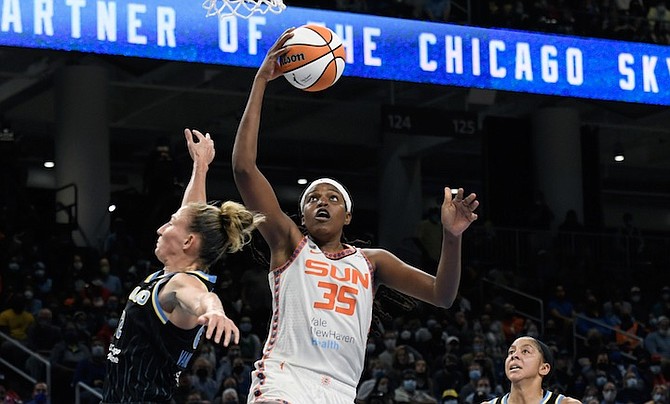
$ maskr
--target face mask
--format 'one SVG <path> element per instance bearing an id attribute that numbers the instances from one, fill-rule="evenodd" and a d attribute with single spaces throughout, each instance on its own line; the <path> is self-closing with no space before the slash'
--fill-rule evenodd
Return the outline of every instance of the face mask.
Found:
<path id="1" fill-rule="evenodd" d="M 631 378 L 626 380 L 626 386 L 629 388 L 633 388 L 637 387 L 637 379 Z"/>
<path id="2" fill-rule="evenodd" d="M 486 395 L 490 394 L 491 390 L 490 387 L 478 387 L 477 390 L 477 392 L 482 393 Z"/>
<path id="3" fill-rule="evenodd" d="M 116 318 L 110 318 L 108 321 L 108 326 L 113 329 L 117 329 L 116 328 L 118 325 L 118 321 L 120 321 Z"/>
<path id="4" fill-rule="evenodd" d="M 474 352 L 479 352 L 483 351 L 484 346 L 482 345 L 484 344 L 473 344 L 472 348 Z"/>
<path id="5" fill-rule="evenodd" d="M 411 336 L 411 332 L 409 330 L 405 330 L 400 333 L 400 338 L 404 340 L 409 340 Z"/>
<path id="6" fill-rule="evenodd" d="M 445 404 L 458 404 L 458 401 L 454 399 L 446 399 L 448 400 L 443 400 L 442 403 Z"/>
<path id="7" fill-rule="evenodd" d="M 662 403 L 664 398 L 663 394 L 654 394 L 653 397 L 654 402 L 658 403 Z"/>
<path id="8" fill-rule="evenodd" d="M 12 262 L 8 264 L 8 269 L 11 271 L 15 272 L 19 270 L 20 268 L 19 264 L 15 262 Z"/>
<path id="9" fill-rule="evenodd" d="M 481 376 L 481 372 L 478 370 L 472 370 L 470 371 L 469 372 L 469 378 L 472 380 L 479 380 L 479 379 Z"/>
<path id="10" fill-rule="evenodd" d="M 651 367 L 650 365 L 650 370 L 653 374 L 657 375 L 660 374 L 661 370 L 661 366 L 657 365 L 652 365 Z"/>
<path id="11" fill-rule="evenodd" d="M 102 346 L 96 345 L 91 348 L 91 353 L 93 357 L 102 357 L 104 354 L 104 349 Z"/>
<path id="12" fill-rule="evenodd" d="M 244 322 L 246 323 L 240 323 L 240 324 L 239 328 L 241 332 L 245 332 L 247 333 L 251 331 L 252 329 L 252 324 L 250 323 Z"/>
<path id="13" fill-rule="evenodd" d="M 81 262 L 74 262 L 73 264 L 73 268 L 76 270 L 81 270 L 83 267 L 83 263 Z"/>
<path id="14" fill-rule="evenodd" d="M 613 401 L 616 395 L 616 392 L 610 391 L 606 392 L 604 392 L 603 395 L 604 400 L 609 402 Z"/>
<path id="15" fill-rule="evenodd" d="M 431 320 L 427 320 L 426 325 L 428 328 L 432 328 L 436 326 L 437 325 L 437 321 L 433 319 L 429 319 Z"/>
<path id="16" fill-rule="evenodd" d="M 244 369 L 243 365 L 235 365 L 233 368 L 233 372 L 240 374 Z"/>
<path id="17" fill-rule="evenodd" d="M 207 369 L 202 368 L 198 368 L 195 373 L 198 378 L 203 379 L 207 378 L 208 374 L 208 373 Z"/>
<path id="18" fill-rule="evenodd" d="M 373 378 L 378 379 L 384 375 L 385 373 L 386 372 L 382 369 L 374 369 L 372 374 L 373 376 Z"/>
<path id="19" fill-rule="evenodd" d="M 384 394 L 388 393 L 388 385 L 386 384 L 380 384 L 377 389 L 377 391 Z"/>
<path id="20" fill-rule="evenodd" d="M 376 345 L 373 343 L 368 343 L 366 349 L 369 352 L 374 352 L 376 348 Z"/>
<path id="21" fill-rule="evenodd" d="M 597 377 L 596 382 L 597 386 L 600 387 L 604 386 L 607 382 L 607 378 L 603 376 L 599 376 L 601 377 Z"/>
<path id="22" fill-rule="evenodd" d="M 396 345 L 396 340 L 394 339 L 385 339 L 384 342 L 386 349 L 391 350 L 395 349 Z"/>
<path id="23" fill-rule="evenodd" d="M 40 404 L 45 403 L 47 402 L 46 395 L 45 393 L 38 393 L 34 398 L 34 402 Z"/>
<path id="24" fill-rule="evenodd" d="M 416 388 L 416 381 L 411 379 L 407 380 L 404 380 L 403 383 L 403 388 L 408 391 L 411 392 L 413 392 Z"/>
<path id="25" fill-rule="evenodd" d="M 641 298 L 641 296 L 639 295 L 633 295 L 631 298 L 632 301 L 638 303 L 636 302 L 640 302 Z"/>

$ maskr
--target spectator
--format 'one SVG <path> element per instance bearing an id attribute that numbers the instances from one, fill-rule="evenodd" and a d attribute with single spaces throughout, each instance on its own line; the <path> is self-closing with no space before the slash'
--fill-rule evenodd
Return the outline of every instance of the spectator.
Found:
<path id="1" fill-rule="evenodd" d="M 617 400 L 617 389 L 616 384 L 610 381 L 605 383 L 602 388 L 602 395 L 603 399 L 600 404 L 623 404 L 621 401 Z"/>
<path id="2" fill-rule="evenodd" d="M 139 249 L 134 238 L 129 231 L 127 223 L 124 218 L 118 217 L 113 220 L 110 232 L 105 239 L 102 252 L 105 257 L 109 257 L 109 262 L 112 268 L 116 270 L 129 268 L 137 259 L 139 255 Z M 113 289 L 112 293 L 116 293 Z"/>
<path id="3" fill-rule="evenodd" d="M 195 392 L 199 392 L 201 394 L 202 398 L 210 401 L 213 400 L 218 390 L 219 386 L 217 382 L 214 378 L 214 364 L 204 356 L 199 356 L 194 360 L 192 370 L 193 374 L 191 376 L 190 384 Z"/>
<path id="4" fill-rule="evenodd" d="M 660 292 L 660 299 L 653 303 L 651 307 L 651 316 L 655 317 L 664 316 L 670 316 L 670 286 L 665 285 L 667 286 L 663 286 Z"/>
<path id="5" fill-rule="evenodd" d="M 437 400 L 431 395 L 424 391 L 416 390 L 416 372 L 412 369 L 405 369 L 402 374 L 402 382 L 400 386 L 394 390 L 394 403 L 403 403 L 424 404 L 437 403 Z"/>
<path id="6" fill-rule="evenodd" d="M 645 387 L 636 374 L 634 370 L 628 370 L 625 374 L 623 380 L 623 388 L 617 392 L 617 397 L 620 402 L 625 403 L 642 403 L 650 399 L 650 394 L 645 391 Z"/>
<path id="7" fill-rule="evenodd" d="M 448 353 L 443 356 L 443 366 L 434 372 L 433 377 L 433 383 L 434 387 L 433 394 L 437 397 L 441 397 L 444 391 L 450 388 L 458 390 L 466 383 L 466 375 L 463 374 L 458 357 L 452 353 Z"/>
<path id="8" fill-rule="evenodd" d="M 501 322 L 503 335 L 504 334 L 507 345 L 511 344 L 516 338 L 524 332 L 525 326 L 525 318 L 517 314 L 516 311 L 515 306 L 509 303 L 505 303 L 503 306 L 503 318 Z"/>
<path id="9" fill-rule="evenodd" d="M 645 248 L 645 242 L 638 227 L 635 225 L 632 214 L 627 212 L 622 215 L 622 225 L 619 227 L 617 236 L 618 246 L 627 265 L 631 265 L 639 260 Z"/>
<path id="10" fill-rule="evenodd" d="M 111 272 L 111 268 L 110 261 L 106 258 L 101 258 L 99 261 L 99 277 L 102 282 L 102 286 L 107 290 L 113 295 L 119 296 L 123 294 L 124 292 L 123 286 L 120 278 L 116 275 Z M 106 297 L 104 300 L 107 301 Z"/>
<path id="11" fill-rule="evenodd" d="M 449 21 L 451 9 L 451 0 L 423 0 L 423 13 L 429 21 L 444 22 Z"/>
<path id="12" fill-rule="evenodd" d="M 52 403 L 48 394 L 48 387 L 46 383 L 42 382 L 38 382 L 34 384 L 31 399 L 24 404 L 47 404 Z"/>
<path id="13" fill-rule="evenodd" d="M 2 384 L 0 384 L 0 403 L 5 404 L 21 404 L 22 401 L 19 395 L 14 391 L 6 387 Z"/>
<path id="14" fill-rule="evenodd" d="M 555 286 L 553 297 L 549 299 L 548 306 L 549 317 L 553 319 L 561 332 L 561 334 L 565 339 L 565 336 L 572 333 L 572 327 L 576 313 L 573 302 L 567 295 L 564 286 L 559 284 Z"/>
<path id="15" fill-rule="evenodd" d="M 425 392 L 432 395 L 433 388 L 432 381 L 426 360 L 422 359 L 415 360 L 415 366 L 414 368 L 416 376 L 416 390 Z"/>
<path id="16" fill-rule="evenodd" d="M 459 403 L 458 399 L 459 395 L 454 389 L 447 389 L 443 391 L 441 404 L 457 404 Z"/>
<path id="17" fill-rule="evenodd" d="M 644 404 L 666 404 L 670 401 L 670 397 L 668 391 L 668 385 L 656 385 L 652 391 L 652 395 L 651 399 Z"/>
<path id="18" fill-rule="evenodd" d="M 465 398 L 462 403 L 475 404 L 475 400 L 480 400 L 477 402 L 481 403 L 483 401 L 488 401 L 495 397 L 495 395 L 491 387 L 491 382 L 488 376 L 483 376 L 476 382 L 476 390 Z"/>
<path id="19" fill-rule="evenodd" d="M 459 397 L 464 398 L 475 392 L 477 387 L 477 383 L 479 379 L 483 376 L 483 370 L 481 365 L 479 362 L 473 361 L 468 366 L 468 375 L 467 373 L 468 382 L 462 387 L 458 393 Z"/>
<path id="20" fill-rule="evenodd" d="M 53 282 L 52 278 L 48 275 L 47 270 L 45 263 L 41 261 L 37 261 L 33 266 L 33 284 L 36 297 L 43 300 L 49 297 L 52 292 L 53 286 Z"/>
<path id="21" fill-rule="evenodd" d="M 644 338 L 645 334 L 644 328 L 630 313 L 631 308 L 622 308 L 620 319 L 621 319 L 621 323 L 615 327 L 617 330 L 615 336 L 618 347 L 623 351 L 629 353 L 639 346 L 642 338 Z"/>
<path id="22" fill-rule="evenodd" d="M 645 338 L 644 345 L 649 354 L 654 355 L 660 355 L 664 360 L 669 361 L 670 359 L 670 320 L 665 316 L 660 316 L 657 320 L 657 329 L 649 333 Z"/>
<path id="23" fill-rule="evenodd" d="M 397 343 L 397 332 L 393 330 L 385 330 L 383 335 L 384 351 L 378 355 L 379 358 L 389 370 L 393 365 L 393 360 Z"/>
<path id="24" fill-rule="evenodd" d="M 106 372 L 106 350 L 102 340 L 93 339 L 91 343 L 90 350 L 91 355 L 80 360 L 75 367 L 71 386 L 75 387 L 81 382 L 101 394 Z M 81 389 L 81 404 L 98 404 L 101 400 L 86 389 Z"/>
<path id="25" fill-rule="evenodd" d="M 27 335 L 26 346 L 30 349 L 37 353 L 48 357 L 51 351 L 62 339 L 61 328 L 53 324 L 53 316 L 52 311 L 48 308 L 42 308 L 37 315 L 37 320 L 28 328 Z M 27 372 L 34 378 L 38 380 L 46 380 L 46 369 L 44 364 L 33 356 L 27 358 L 25 366 Z"/>
<path id="26" fill-rule="evenodd" d="M 34 316 L 25 309 L 25 296 L 21 293 L 17 293 L 12 295 L 9 301 L 9 307 L 0 313 L 0 331 L 5 333 L 18 342 L 25 343 L 28 336 L 27 332 L 29 328 L 35 321 Z M 12 342 L 3 340 L 0 349 L 1 356 L 14 364 L 21 364 L 26 360 L 24 352 L 14 345 Z"/>
<path id="27" fill-rule="evenodd" d="M 630 305 L 630 313 L 636 322 L 640 324 L 642 328 L 645 328 L 649 322 L 650 310 L 649 306 L 645 300 L 645 297 L 641 290 L 639 286 L 636 285 L 631 287 L 630 292 L 629 300 L 628 304 Z"/>
<path id="28" fill-rule="evenodd" d="M 82 341 L 75 325 L 72 321 L 68 321 L 63 328 L 63 340 L 57 343 L 54 347 L 50 355 L 50 361 L 52 365 L 53 376 L 52 381 L 53 390 L 52 394 L 55 401 L 60 402 L 72 402 L 74 398 L 71 383 L 73 379 L 75 369 L 80 361 L 91 358 L 91 353 L 87 344 Z"/>
<path id="29" fill-rule="evenodd" d="M 239 403 L 239 399 L 237 391 L 233 388 L 228 388 L 223 391 L 221 398 L 221 404 L 237 404 Z"/>
<path id="30" fill-rule="evenodd" d="M 531 228 L 542 230 L 550 230 L 554 218 L 554 214 L 546 202 L 545 197 L 542 191 L 536 190 L 534 194 L 533 204 L 530 209 L 529 216 L 529 223 Z"/>
<path id="31" fill-rule="evenodd" d="M 260 358 L 262 348 L 262 344 L 258 335 L 252 331 L 253 325 L 249 316 L 245 316 L 240 319 L 239 325 L 240 335 L 239 345 L 241 350 L 241 356 L 247 363 L 251 363 Z"/>
<path id="32" fill-rule="evenodd" d="M 666 44 L 670 44 L 670 13 L 666 6 L 666 1 L 662 0 L 658 0 L 655 6 L 649 7 L 647 17 L 651 41 L 655 43 Z"/>

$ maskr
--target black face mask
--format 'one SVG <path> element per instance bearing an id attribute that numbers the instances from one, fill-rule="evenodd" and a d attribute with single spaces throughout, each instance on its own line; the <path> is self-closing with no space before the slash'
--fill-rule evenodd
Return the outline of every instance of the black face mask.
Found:
<path id="1" fill-rule="evenodd" d="M 198 378 L 203 379 L 207 378 L 208 374 L 208 373 L 207 369 L 199 368 L 201 369 L 197 369 L 195 373 Z"/>
<path id="2" fill-rule="evenodd" d="M 233 371 L 236 373 L 241 373 L 244 369 L 243 365 L 236 365 L 233 367 Z"/>

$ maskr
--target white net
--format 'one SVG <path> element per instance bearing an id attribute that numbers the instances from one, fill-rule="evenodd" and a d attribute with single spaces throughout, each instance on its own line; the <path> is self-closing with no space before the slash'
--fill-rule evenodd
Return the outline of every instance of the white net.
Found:
<path id="1" fill-rule="evenodd" d="M 207 10 L 207 17 L 217 15 L 221 17 L 232 15 L 244 18 L 248 18 L 255 13 L 265 14 L 269 11 L 278 14 L 286 8 L 282 0 L 205 0 L 202 7 Z"/>

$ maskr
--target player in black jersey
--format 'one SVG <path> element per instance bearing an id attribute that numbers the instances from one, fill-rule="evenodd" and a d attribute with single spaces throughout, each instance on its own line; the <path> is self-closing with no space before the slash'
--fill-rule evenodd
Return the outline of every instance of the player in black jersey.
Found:
<path id="1" fill-rule="evenodd" d="M 263 216 L 250 211 L 239 203 L 228 201 L 217 207 L 206 203 L 206 174 L 216 152 L 209 134 L 204 135 L 198 131 L 185 129 L 185 135 L 189 153 L 193 160 L 192 174 L 183 198 L 181 208 L 171 216 L 170 221 L 159 228 L 155 255 L 164 265 L 163 269 L 148 276 L 131 292 L 109 347 L 107 373 L 103 391 L 103 403 L 149 403 L 170 401 L 181 371 L 187 368 L 202 336 L 226 346 L 232 341 L 239 343 L 239 330 L 226 315 L 220 300 L 211 290 L 217 277 L 208 274 L 208 269 L 226 253 L 239 251 L 249 240 L 251 233 L 262 220 Z"/>
<path id="2" fill-rule="evenodd" d="M 518 337 L 511 345 L 504 364 L 506 377 L 511 381 L 510 392 L 501 397 L 493 399 L 484 403 L 491 404 L 580 404 L 579 400 L 543 389 L 543 384 L 550 376 L 553 365 L 553 354 L 548 346 L 535 338 L 528 336 Z"/>

